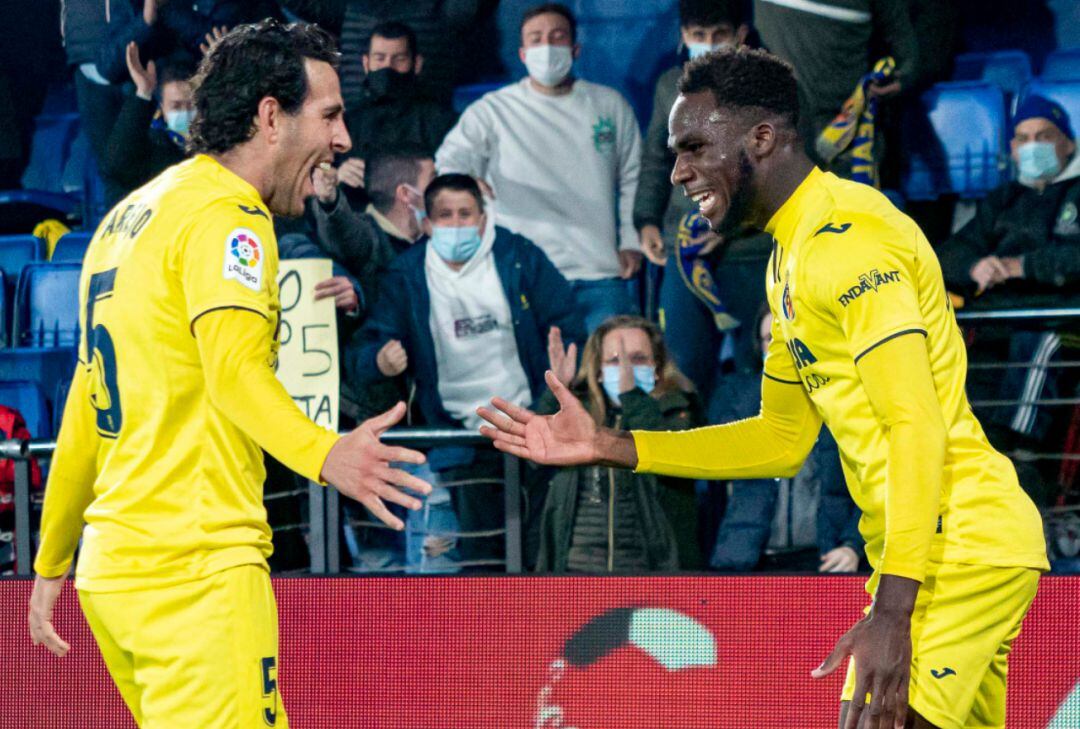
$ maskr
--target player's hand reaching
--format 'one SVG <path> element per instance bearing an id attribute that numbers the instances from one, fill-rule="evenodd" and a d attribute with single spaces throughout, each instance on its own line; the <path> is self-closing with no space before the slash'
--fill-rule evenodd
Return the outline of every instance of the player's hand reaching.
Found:
<path id="1" fill-rule="evenodd" d="M 52 623 L 53 611 L 67 578 L 67 573 L 57 578 L 36 577 L 29 604 L 28 621 L 31 638 L 34 645 L 43 645 L 57 657 L 63 657 L 70 651 L 70 645 L 59 637 Z"/>
<path id="2" fill-rule="evenodd" d="M 500 398 L 494 398 L 491 403 L 500 413 L 484 408 L 478 408 L 478 414 L 492 426 L 481 426 L 481 433 L 493 440 L 496 448 L 504 452 L 542 464 L 564 466 L 589 464 L 598 460 L 595 443 L 598 430 L 596 424 L 580 402 L 559 380 L 550 369 L 545 375 L 546 382 L 560 404 L 560 411 L 551 416 L 539 416 L 525 408 L 514 405 Z"/>
<path id="3" fill-rule="evenodd" d="M 871 612 L 840 638 L 832 652 L 819 667 L 812 671 L 812 677 L 821 678 L 831 674 L 851 656 L 854 660 L 856 681 L 853 696 L 841 729 L 903 729 L 908 715 L 908 695 L 912 654 L 911 631 L 911 614 L 919 582 L 892 575 L 882 575 Z"/>
<path id="4" fill-rule="evenodd" d="M 337 442 L 330 451 L 323 466 L 321 476 L 323 480 L 337 488 L 340 492 L 366 506 L 372 514 L 392 528 L 399 530 L 404 528 L 403 522 L 389 511 L 385 503 L 389 501 L 416 511 L 421 507 L 421 501 L 405 493 L 405 488 L 421 495 L 429 494 L 432 488 L 428 483 L 402 470 L 390 467 L 393 462 L 420 464 L 426 460 L 422 453 L 409 449 L 384 445 L 379 440 L 383 433 L 401 420 L 406 411 L 405 403 L 399 402 L 394 408 L 365 422 Z"/>

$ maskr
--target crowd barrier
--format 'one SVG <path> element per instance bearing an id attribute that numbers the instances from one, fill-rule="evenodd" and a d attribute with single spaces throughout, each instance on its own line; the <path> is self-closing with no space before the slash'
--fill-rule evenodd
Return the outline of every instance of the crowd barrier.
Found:
<path id="1" fill-rule="evenodd" d="M 419 729 L 827 729 L 835 727 L 844 669 L 825 679 L 813 680 L 809 673 L 829 654 L 838 638 L 859 619 L 867 601 L 862 578 L 853 576 L 701 576 L 631 577 L 427 577 L 275 578 L 274 585 L 280 612 L 279 697 L 269 694 L 259 708 L 274 713 L 282 699 L 292 727 L 303 729 L 369 727 Z M 56 629 L 73 647 L 63 660 L 31 645 L 24 623 L 31 580 L 0 579 L 0 674 L 5 678 L 0 729 L 127 729 L 134 726 L 109 678 L 71 589 L 65 590 L 55 615 Z M 1046 576 L 1009 659 L 1008 729 L 1080 728 L 1080 576 Z"/>

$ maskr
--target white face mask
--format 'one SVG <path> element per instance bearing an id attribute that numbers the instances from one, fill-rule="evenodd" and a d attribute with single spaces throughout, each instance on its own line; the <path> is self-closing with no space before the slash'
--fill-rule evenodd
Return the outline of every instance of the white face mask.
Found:
<path id="1" fill-rule="evenodd" d="M 184 137 L 187 137 L 191 122 L 194 117 L 194 109 L 179 109 L 163 113 L 167 127 L 171 131 Z"/>
<path id="2" fill-rule="evenodd" d="M 542 86 L 554 87 L 562 83 L 569 74 L 573 64 L 572 48 L 568 46 L 560 46 L 542 45 L 528 48 L 525 52 L 525 63 L 530 77 Z"/>

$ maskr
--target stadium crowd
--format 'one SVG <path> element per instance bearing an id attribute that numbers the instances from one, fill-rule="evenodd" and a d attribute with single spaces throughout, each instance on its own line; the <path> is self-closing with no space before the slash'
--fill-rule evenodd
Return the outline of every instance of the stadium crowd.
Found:
<path id="1" fill-rule="evenodd" d="M 479 55 L 464 50 L 476 29 L 490 20 L 495 3 L 464 0 L 392 2 L 301 0 L 184 3 L 177 0 L 67 0 L 63 5 L 64 41 L 81 119 L 110 206 L 184 157 L 199 59 L 228 29 L 264 18 L 318 23 L 338 38 L 351 150 L 314 174 L 314 191 L 301 218 L 274 220 L 282 258 L 330 257 L 335 275 L 318 286 L 317 297 L 335 300 L 342 361 L 340 414 L 346 428 L 406 399 L 409 425 L 477 429 L 476 409 L 496 394 L 544 413 L 558 409 L 543 380 L 548 368 L 581 399 L 597 423 L 627 429 L 682 429 L 756 414 L 763 357 L 771 330 L 763 283 L 771 237 L 751 229 L 725 238 L 709 230 L 694 201 L 671 182 L 668 118 L 685 62 L 721 49 L 763 46 L 792 64 L 800 85 L 800 128 L 809 153 L 823 169 L 888 190 L 898 189 L 902 166 L 900 121 L 926 88 L 949 77 L 956 50 L 958 16 L 951 3 L 898 0 L 792 3 L 765 0 L 678 0 L 679 37 L 654 40 L 670 44 L 673 64 L 658 74 L 644 126 L 623 93 L 577 73 L 576 63 L 589 46 L 570 7 L 539 4 L 520 16 L 519 59 L 527 74 L 454 109 L 456 79 Z M 824 429 L 810 458 L 794 479 L 709 484 L 601 468 L 555 469 L 525 465 L 523 516 L 526 567 L 564 572 L 792 569 L 850 573 L 865 567 L 856 506 L 848 494 L 835 440 Z M 1008 122 L 1010 173 L 956 225 L 926 225 L 957 307 L 1013 306 L 1075 294 L 1080 277 L 1080 167 L 1072 119 L 1057 101 L 1030 94 L 1016 101 Z M 432 450 L 423 475 L 437 487 L 424 511 L 407 514 L 409 530 L 426 535 L 418 548 L 406 548 L 406 537 L 346 526 L 354 570 L 454 571 L 487 566 L 502 555 L 501 460 L 489 449 L 442 447 Z M 1080 451 L 1074 412 L 1034 403 L 1075 396 L 1074 371 L 1056 366 L 1077 344 L 1068 329 L 1044 326 L 969 336 L 969 344 L 1023 366 L 969 379 L 971 399 L 1005 402 L 981 417 L 994 444 L 1009 452 Z M 1022 482 L 1042 508 L 1062 503 L 1076 475 L 1058 460 L 1019 459 Z M 274 558 L 279 569 L 304 566 L 305 545 L 283 542 Z M 953 214 L 951 201 L 909 208 L 929 221 Z M 271 467 L 267 491 L 295 489 L 289 472 Z M 271 506 L 271 523 L 296 521 L 286 498 Z M 354 522 L 363 521 L 362 506 L 349 505 Z"/>

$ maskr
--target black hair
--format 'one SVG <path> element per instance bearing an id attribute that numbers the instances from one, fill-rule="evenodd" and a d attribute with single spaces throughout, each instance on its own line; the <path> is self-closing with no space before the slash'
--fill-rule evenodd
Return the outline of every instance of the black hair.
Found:
<path id="1" fill-rule="evenodd" d="M 368 51 L 369 55 L 371 51 L 371 40 L 376 36 L 389 40 L 404 38 L 409 52 L 414 58 L 418 53 L 418 46 L 416 33 L 410 26 L 404 23 L 396 21 L 389 21 L 378 24 L 372 31 L 368 44 Z"/>
<path id="2" fill-rule="evenodd" d="M 196 72 L 196 63 L 187 55 L 174 54 L 157 60 L 156 65 L 158 85 L 158 89 L 169 83 L 181 81 L 191 81 Z"/>
<path id="3" fill-rule="evenodd" d="M 398 186 L 404 184 L 416 186 L 419 177 L 422 160 L 433 158 L 431 154 L 418 148 L 412 149 L 400 148 L 392 151 L 375 155 L 367 160 L 365 166 L 365 190 L 373 206 L 382 213 L 387 213 L 392 207 Z"/>
<path id="4" fill-rule="evenodd" d="M 764 50 L 740 48 L 733 50 L 713 52 L 688 62 L 679 82 L 679 92 L 685 94 L 711 91 L 717 106 L 761 110 L 784 119 L 794 128 L 798 123 L 798 91 L 793 69 L 789 64 Z"/>
<path id="5" fill-rule="evenodd" d="M 736 30 L 743 22 L 742 6 L 740 0 L 679 0 L 679 7 L 680 27 L 692 26 L 713 27 L 728 23 Z"/>
<path id="6" fill-rule="evenodd" d="M 339 56 L 332 38 L 318 26 L 306 23 L 284 24 L 269 18 L 257 23 L 237 26 L 213 46 L 203 59 L 193 80 L 195 113 L 188 144 L 189 152 L 223 153 L 251 139 L 255 132 L 255 120 L 261 100 L 269 96 L 276 99 L 286 114 L 297 114 L 308 94 L 309 86 L 304 61 L 308 59 L 325 62 L 337 69 Z"/>
<path id="7" fill-rule="evenodd" d="M 471 176 L 455 173 L 438 175 L 429 185 L 424 193 L 424 201 L 426 210 L 429 215 L 433 215 L 433 205 L 439 193 L 447 190 L 469 192 L 475 199 L 482 213 L 484 209 L 483 197 L 477 181 Z"/>
<path id="8" fill-rule="evenodd" d="M 577 22 L 572 11 L 565 5 L 561 3 L 546 3 L 532 7 L 527 10 L 522 17 L 519 29 L 519 35 L 525 24 L 530 20 L 540 15 L 549 13 L 553 13 L 561 16 L 568 21 L 570 29 L 571 42 L 576 44 L 576 38 Z"/>

